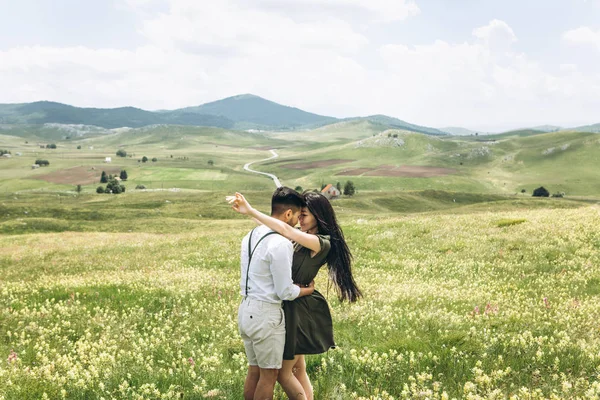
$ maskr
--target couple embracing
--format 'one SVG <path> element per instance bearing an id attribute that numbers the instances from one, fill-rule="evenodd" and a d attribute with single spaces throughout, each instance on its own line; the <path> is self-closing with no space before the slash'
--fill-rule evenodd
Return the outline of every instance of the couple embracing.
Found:
<path id="1" fill-rule="evenodd" d="M 244 400 L 258 400 L 273 399 L 275 382 L 279 382 L 289 399 L 313 399 L 312 387 L 306 371 L 305 355 L 322 353 L 335 346 L 330 310 L 325 298 L 314 287 L 314 279 L 321 267 L 326 263 L 340 300 L 355 301 L 362 295 L 351 273 L 351 255 L 328 199 L 319 193 L 311 192 L 301 194 L 287 187 L 280 187 L 273 194 L 271 204 L 271 216 L 266 215 L 254 209 L 240 193 L 229 198 L 234 210 L 258 220 L 261 224 L 244 237 L 241 248 L 241 294 L 243 298 L 238 311 L 238 323 L 240 334 L 243 340 L 249 366 L 244 388 Z M 300 229 L 294 228 L 299 221 Z"/>

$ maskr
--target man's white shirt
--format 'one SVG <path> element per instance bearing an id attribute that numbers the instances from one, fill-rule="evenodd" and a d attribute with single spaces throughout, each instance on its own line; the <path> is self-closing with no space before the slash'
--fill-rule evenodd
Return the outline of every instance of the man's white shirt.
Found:
<path id="1" fill-rule="evenodd" d="M 293 246 L 291 242 L 279 234 L 271 234 L 261 241 L 253 254 L 248 277 L 248 296 L 254 299 L 272 303 L 279 303 L 283 300 L 294 300 L 300 293 L 300 288 L 292 283 L 292 268 Z M 252 233 L 251 252 L 263 236 L 271 231 L 268 227 L 261 225 L 245 236 L 241 246 L 241 274 L 240 287 L 242 296 L 246 296 L 246 281 L 249 257 L 248 248 L 248 240 Z"/>

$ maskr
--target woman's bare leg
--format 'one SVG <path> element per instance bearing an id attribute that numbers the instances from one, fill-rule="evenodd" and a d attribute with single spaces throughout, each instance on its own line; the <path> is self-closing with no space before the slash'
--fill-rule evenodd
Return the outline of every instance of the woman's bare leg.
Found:
<path id="1" fill-rule="evenodd" d="M 302 384 L 301 384 L 293 373 L 292 370 L 297 361 L 298 356 L 293 360 L 283 360 L 282 368 L 279 372 L 278 378 L 277 380 L 290 400 L 306 400 L 307 398 L 305 391 Z"/>
<path id="2" fill-rule="evenodd" d="M 295 376 L 302 386 L 306 395 L 306 400 L 313 400 L 313 388 L 309 378 L 306 371 L 306 364 L 304 355 L 297 355 L 295 358 L 295 363 L 293 367 L 293 371 Z"/>

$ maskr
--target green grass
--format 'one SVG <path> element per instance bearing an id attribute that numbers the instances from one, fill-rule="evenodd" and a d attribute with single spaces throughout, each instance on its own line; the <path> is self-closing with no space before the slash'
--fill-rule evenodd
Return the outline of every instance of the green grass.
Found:
<path id="1" fill-rule="evenodd" d="M 597 206 L 583 201 L 488 195 L 438 191 L 396 193 L 389 196 L 374 191 L 333 202 L 354 257 L 354 272 L 365 297 L 355 304 L 339 304 L 323 270 L 316 280 L 319 290 L 326 295 L 332 309 L 337 349 L 326 354 L 307 357 L 309 373 L 318 399 L 373 398 L 417 398 L 426 392 L 430 398 L 478 396 L 508 398 L 529 391 L 528 398 L 594 398 L 596 389 L 600 276 L 594 267 L 600 260 L 600 221 Z M 183 190 L 55 197 L 56 193 L 0 194 L 0 321 L 0 351 L 5 360 L 0 365 L 0 395 L 7 399 L 63 397 L 72 399 L 121 398 L 239 398 L 246 369 L 242 343 L 237 334 L 235 313 L 239 298 L 239 241 L 254 223 L 230 210 L 224 199 L 224 193 Z M 259 209 L 268 210 L 270 190 L 245 193 Z M 30 225 L 10 231 L 6 226 Z M 275 398 L 284 399 L 280 388 Z M 7 361 L 13 350 L 16 360 Z"/>
<path id="2" fill-rule="evenodd" d="M 335 124 L 308 131 L 273 133 L 251 133 L 213 128 L 160 126 L 108 132 L 104 134 L 95 132 L 65 140 L 55 135 L 45 139 L 34 136 L 44 129 L 67 132 L 56 127 L 11 127 L 1 132 L 10 133 L 17 129 L 31 129 L 31 136 L 23 137 L 0 135 L 0 146 L 24 155 L 0 161 L 0 190 L 7 192 L 43 188 L 64 191 L 69 185 L 56 185 L 35 181 L 41 174 L 79 166 L 101 165 L 105 157 L 112 156 L 114 166 L 120 166 L 128 171 L 132 185 L 143 184 L 154 189 L 182 188 L 201 190 L 265 190 L 273 187 L 268 178 L 250 174 L 241 169 L 246 162 L 260 160 L 271 156 L 266 148 L 277 148 L 280 158 L 254 166 L 258 170 L 274 173 L 289 187 L 320 188 L 322 184 L 353 181 L 359 191 L 442 190 L 446 191 L 495 194 L 513 194 L 525 188 L 529 194 L 538 186 L 546 186 L 552 193 L 564 192 L 569 196 L 596 196 L 600 191 L 600 180 L 594 172 L 600 141 L 597 134 L 565 131 L 559 132 L 494 136 L 495 142 L 479 142 L 470 137 L 437 137 L 396 130 L 386 130 L 385 126 L 363 121 L 354 121 Z M 384 165 L 399 166 L 425 166 L 449 168 L 455 171 L 448 175 L 432 177 L 410 177 L 346 176 L 342 171 L 360 168 L 376 168 Z M 286 168 L 286 164 L 301 162 L 313 164 L 330 159 L 347 159 L 346 163 L 325 167 L 313 167 L 302 170 Z M 30 166 L 37 158 L 49 159 L 50 167 L 32 171 Z M 399 148 L 376 144 L 389 140 L 388 135 L 404 142 Z M 156 157 L 159 162 L 142 165 L 137 161 L 143 156 Z M 51 140 L 59 147 L 55 150 L 39 148 Z M 131 157 L 117 158 L 114 152 L 123 148 Z M 91 185 L 83 189 L 92 193 L 96 188 Z"/>

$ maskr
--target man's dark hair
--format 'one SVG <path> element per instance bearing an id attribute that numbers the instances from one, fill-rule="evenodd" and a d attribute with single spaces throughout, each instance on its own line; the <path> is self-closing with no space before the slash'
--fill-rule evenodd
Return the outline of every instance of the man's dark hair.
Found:
<path id="1" fill-rule="evenodd" d="M 284 213 L 287 209 L 291 209 L 295 212 L 299 210 L 303 207 L 305 203 L 302 195 L 296 191 L 288 187 L 278 187 L 273 194 L 271 204 L 271 215 L 280 215 Z"/>

